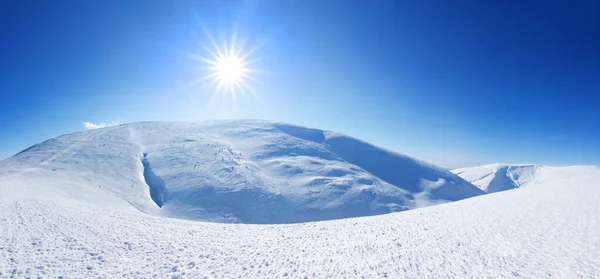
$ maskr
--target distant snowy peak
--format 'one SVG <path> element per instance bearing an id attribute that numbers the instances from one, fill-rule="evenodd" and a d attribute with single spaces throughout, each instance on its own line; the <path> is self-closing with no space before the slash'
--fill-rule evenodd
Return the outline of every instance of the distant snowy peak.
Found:
<path id="1" fill-rule="evenodd" d="M 454 169 L 452 172 L 486 192 L 490 193 L 519 188 L 528 184 L 535 178 L 540 166 L 535 165 L 519 165 L 497 164 L 491 164 L 482 166 Z"/>
<path id="2" fill-rule="evenodd" d="M 59 195 L 66 195 L 92 201 L 100 206 L 132 205 L 147 213 L 181 218 L 222 222 L 265 223 L 284 223 L 323 220 L 380 214 L 458 200 L 484 194 L 481 190 L 448 171 L 410 157 L 382 149 L 365 142 L 338 133 L 274 122 L 255 120 L 226 120 L 197 123 L 149 122 L 127 124 L 66 135 L 38 144 L 0 163 L 0 179 L 19 176 L 30 181 L 28 185 Z"/>
<path id="3" fill-rule="evenodd" d="M 565 166 L 559 167 L 525 164 L 491 164 L 482 166 L 461 168 L 452 170 L 452 172 L 486 192 L 491 193 L 534 185 L 549 182 L 558 182 L 567 181 L 575 176 L 586 175 L 592 173 L 597 173 L 599 169 L 597 166 L 587 166 L 583 165 L 577 166 Z"/>

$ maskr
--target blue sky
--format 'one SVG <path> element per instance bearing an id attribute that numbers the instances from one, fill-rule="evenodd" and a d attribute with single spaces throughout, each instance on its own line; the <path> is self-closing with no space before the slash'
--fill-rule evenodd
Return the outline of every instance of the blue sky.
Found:
<path id="1" fill-rule="evenodd" d="M 591 1 L 298 1 L 2 1 L 0 9 L 0 158 L 5 158 L 33 144 L 58 135 L 85 129 L 83 123 L 120 123 L 151 120 L 197 121 L 215 118 L 262 118 L 342 132 L 390 149 L 447 167 L 456 167 L 498 162 L 554 164 L 600 164 L 600 3 Z M 203 65 L 189 54 L 210 57 L 203 46 L 210 46 L 205 30 L 218 41 L 234 33 L 246 41 L 245 49 L 257 49 L 252 54 L 252 88 L 256 94 L 238 92 L 234 101 L 227 95 L 220 96 L 211 82 L 193 82 L 209 74 Z"/>

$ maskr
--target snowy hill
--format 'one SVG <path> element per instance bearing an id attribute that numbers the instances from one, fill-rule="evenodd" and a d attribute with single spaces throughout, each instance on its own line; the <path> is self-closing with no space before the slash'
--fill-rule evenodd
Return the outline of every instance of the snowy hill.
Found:
<path id="1" fill-rule="evenodd" d="M 384 215 L 328 221 L 278 225 L 229 224 L 201 222 L 169 218 L 143 213 L 120 196 L 133 200 L 143 178 L 142 155 L 131 158 L 126 154 L 129 140 L 128 128 L 120 128 L 76 134 L 57 139 L 71 147 L 56 152 L 56 142 L 48 142 L 1 164 L 0 184 L 0 278 L 118 278 L 282 278 L 573 278 L 600 278 L 600 205 L 600 168 L 587 166 L 552 168 L 544 168 L 538 173 L 536 183 L 514 191 L 506 191 L 424 208 Z M 115 167 L 113 178 L 100 177 L 97 171 L 135 160 L 138 177 L 119 177 L 121 171 Z M 80 154 L 117 148 L 125 151 L 101 155 L 93 160 L 94 169 L 87 170 L 89 158 Z M 60 169 L 67 166 L 79 168 L 80 175 Z M 150 165 L 154 155 L 158 147 L 147 148 Z M 124 189 L 110 188 L 109 182 L 120 182 Z M 147 193 L 140 196 L 140 203 L 149 197 Z M 106 139 L 115 139 L 109 144 L 103 145 Z M 79 185 L 85 182 L 90 188 L 83 188 Z M 141 152 L 140 148 L 132 147 L 132 151 Z M 122 135 L 126 141 L 116 141 Z"/>
<path id="2" fill-rule="evenodd" d="M 490 164 L 481 166 L 455 169 L 452 172 L 486 192 L 491 193 L 518 188 L 525 187 L 535 184 L 541 184 L 549 182 L 562 183 L 568 183 L 573 177 L 574 170 L 585 170 L 590 169 L 595 170 L 596 166 L 569 166 L 557 167 L 538 165 L 527 165 Z M 585 171 L 580 172 L 585 174 Z"/>
<path id="3" fill-rule="evenodd" d="M 34 146 L 0 163 L 0 278 L 54 277 L 73 278 L 157 277 L 162 278 L 333 278 L 508 278 L 600 278 L 600 206 L 600 168 L 592 166 L 555 167 L 525 167 L 521 170 L 506 168 L 507 178 L 526 187 L 413 210 L 375 216 L 317 222 L 271 225 L 210 223 L 164 217 L 171 216 L 223 221 L 292 220 L 283 218 L 292 211 L 324 218 L 343 216 L 342 211 L 376 214 L 381 209 L 391 210 L 461 198 L 462 190 L 476 194 L 482 192 L 446 171 L 411 158 L 380 149 L 358 140 L 334 133 L 264 121 L 221 121 L 198 124 L 182 123 L 136 123 L 62 136 Z M 490 173 L 500 174 L 503 166 L 496 166 Z M 485 172 L 480 169 L 472 177 L 482 177 Z"/>
<path id="4" fill-rule="evenodd" d="M 486 192 L 490 193 L 519 188 L 528 184 L 534 181 L 538 173 L 541 169 L 541 166 L 533 165 L 517 165 L 495 164 L 455 169 L 452 172 Z"/>
<path id="5" fill-rule="evenodd" d="M 251 120 L 180 123 L 155 122 L 134 123 L 66 135 L 37 144 L 0 163 L 0 179 L 5 185 L 18 184 L 57 200 L 66 198 L 89 202 L 101 207 L 134 207 L 148 214 L 206 221 L 251 223 L 289 223 L 381 214 L 463 199 L 480 195 L 484 192 L 448 171 L 403 155 L 385 150 L 353 138 L 336 133 L 274 122 Z"/>

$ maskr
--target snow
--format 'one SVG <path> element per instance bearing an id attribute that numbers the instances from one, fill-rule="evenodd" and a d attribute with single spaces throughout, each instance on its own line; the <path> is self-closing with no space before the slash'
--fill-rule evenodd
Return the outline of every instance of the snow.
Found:
<path id="1" fill-rule="evenodd" d="M 284 173 L 292 179 L 291 188 L 302 184 L 295 177 L 301 169 L 304 177 L 319 172 L 331 175 L 323 177 L 337 181 L 341 169 L 351 174 L 348 181 L 370 178 L 374 185 L 392 185 L 365 169 L 325 147 L 333 133 L 323 132 L 323 138 L 312 130 L 304 132 L 304 138 L 281 135 L 273 123 L 247 123 L 251 128 L 238 138 L 222 131 L 228 126 L 239 130 L 240 122 L 221 122 L 210 124 L 143 123 L 123 125 L 63 136 L 38 145 L 0 164 L 0 278 L 42 277 L 47 278 L 113 278 L 118 277 L 205 278 L 377 278 L 600 278 L 600 217 L 600 168 L 594 166 L 548 167 L 537 168 L 535 177 L 525 187 L 407 211 L 373 216 L 291 224 L 226 224 L 165 217 L 163 210 L 169 207 L 169 201 L 187 202 L 179 196 L 191 191 L 193 182 L 201 181 L 191 173 L 195 166 L 187 166 L 186 152 L 173 152 L 182 148 L 196 153 L 192 158 L 212 157 L 247 171 L 215 173 L 211 181 L 235 181 L 240 177 L 270 182 L 276 174 Z M 454 178 L 438 168 L 413 159 L 414 164 L 426 169 L 416 174 L 435 173 L 439 178 L 419 177 L 419 187 L 410 184 L 401 190 L 409 195 L 425 195 L 429 200 L 446 192 L 430 193 L 447 185 Z M 144 177 L 144 152 L 152 170 L 164 183 L 164 206 L 159 208 L 152 198 Z M 299 145 L 293 157 L 281 149 L 294 147 L 290 141 Z M 196 149 L 207 143 L 215 144 L 203 154 Z M 221 166 L 216 163 L 203 166 L 207 173 Z M 324 163 L 313 169 L 303 165 L 314 161 Z M 281 147 L 263 145 L 279 140 Z M 179 173 L 168 165 L 186 168 Z M 258 185 L 270 190 L 273 185 L 266 183 Z M 396 154 L 401 162 L 410 158 Z M 230 185 L 246 190 L 248 185 Z M 180 182 L 175 189 L 168 190 L 175 182 Z M 272 157 L 279 153 L 282 163 Z M 187 140 L 202 141 L 197 146 Z M 194 137 L 189 129 L 198 129 Z M 359 146 L 365 143 L 352 139 Z"/>
<path id="2" fill-rule="evenodd" d="M 578 166 L 556 167 L 540 165 L 512 164 L 491 164 L 481 166 L 462 168 L 452 170 L 452 172 L 486 192 L 491 193 L 524 187 L 533 184 L 538 184 L 551 181 L 556 182 L 563 182 L 568 183 L 568 180 L 571 179 L 572 173 L 571 169 L 590 169 L 594 170 L 596 166 Z M 550 175 L 553 173 L 559 173 L 559 175 Z"/>
<path id="3" fill-rule="evenodd" d="M 192 123 L 147 122 L 128 124 L 61 136 L 32 147 L 0 164 L 0 175 L 11 173 L 27 173 L 27 179 L 38 179 L 45 182 L 43 187 L 59 191 L 67 190 L 82 195 L 92 190 L 109 196 L 101 202 L 111 206 L 115 199 L 131 204 L 145 213 L 186 219 L 238 223 L 291 223 L 373 215 L 406 210 L 481 195 L 482 191 L 448 171 L 406 156 L 382 149 L 356 139 L 336 133 L 275 122 L 251 120 Z M 61 182 L 68 178 L 70 184 L 66 186 Z"/>

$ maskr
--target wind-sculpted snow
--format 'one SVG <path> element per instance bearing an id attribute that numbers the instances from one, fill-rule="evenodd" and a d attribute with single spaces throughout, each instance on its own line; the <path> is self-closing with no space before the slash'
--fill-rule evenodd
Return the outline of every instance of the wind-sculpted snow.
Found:
<path id="1" fill-rule="evenodd" d="M 474 196 L 481 194 L 481 192 L 470 184 L 460 179 L 448 171 L 427 163 L 405 156 L 381 149 L 369 144 L 353 138 L 341 135 L 331 135 L 326 142 L 329 149 L 341 158 L 346 161 L 356 165 L 390 183 L 413 193 L 426 193 L 427 198 L 434 200 L 447 200 L 454 201 Z"/>
<path id="2" fill-rule="evenodd" d="M 24 175 L 31 179 L 40 178 L 51 182 L 69 178 L 68 185 L 44 183 L 37 186 L 47 188 L 54 187 L 85 199 L 91 199 L 103 206 L 111 206 L 115 203 L 132 205 L 146 213 L 188 219 L 222 222 L 249 223 L 290 223 L 382 214 L 483 195 L 482 191 L 448 171 L 403 155 L 384 150 L 356 139 L 335 133 L 274 122 L 244 120 L 240 121 L 217 121 L 198 123 L 179 123 L 157 122 L 134 123 L 62 136 L 34 146 L 1 163 L 0 175 Z"/>
<path id="3" fill-rule="evenodd" d="M 480 166 L 463 168 L 452 170 L 452 172 L 488 193 L 492 193 L 507 190 L 523 187 L 535 182 L 538 175 L 545 166 L 533 165 L 517 165 L 493 164 Z"/>
<path id="4" fill-rule="evenodd" d="M 47 179 L 35 174 L 46 170 L 39 167 L 22 175 L 1 175 L 0 181 L 0 278 L 291 278 L 600 278 L 600 205 L 600 167 L 543 168 L 535 183 L 522 188 L 425 208 L 376 216 L 319 222 L 274 225 L 224 224 L 183 220 L 145 214 L 126 203 L 121 202 L 96 186 L 86 189 L 85 197 L 72 191 L 83 180 L 66 176 Z"/>
<path id="5" fill-rule="evenodd" d="M 44 142 L 0 163 L 0 278 L 383 278 L 600 278 L 600 206 L 600 168 L 591 166 L 557 167 L 537 167 L 533 178 L 526 179 L 528 171 L 510 172 L 514 181 L 527 181 L 527 187 L 419 209 L 376 216 L 291 224 L 227 224 L 167 218 L 171 216 L 226 222 L 287 222 L 301 220 L 336 218 L 413 208 L 420 201 L 434 203 L 450 189 L 469 189 L 464 182 L 441 169 L 338 134 L 277 123 L 250 121 L 220 121 L 201 124 L 171 123 L 137 123 L 66 135 Z M 378 169 L 396 170 L 386 164 L 398 164 L 398 172 L 391 174 Z M 153 198 L 163 197 L 161 208 Z M 379 155 L 385 164 L 374 160 Z M 355 147 L 356 153 L 346 151 Z"/>

